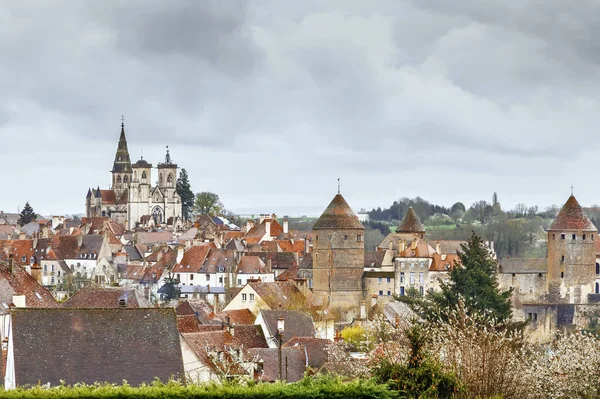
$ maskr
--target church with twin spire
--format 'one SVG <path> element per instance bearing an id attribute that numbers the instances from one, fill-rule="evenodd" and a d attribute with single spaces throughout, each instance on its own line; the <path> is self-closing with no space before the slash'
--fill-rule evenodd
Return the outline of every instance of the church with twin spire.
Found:
<path id="1" fill-rule="evenodd" d="M 177 165 L 172 162 L 168 147 L 167 148 L 164 162 L 159 163 L 155 168 L 143 158 L 132 164 L 130 159 L 124 127 L 122 122 L 120 136 L 112 170 L 112 186 L 108 189 L 92 188 L 88 189 L 86 200 L 86 217 L 107 217 L 125 226 L 129 231 L 139 227 L 164 227 L 173 229 L 182 223 L 182 200 L 176 191 Z M 152 182 L 152 169 L 156 169 L 158 179 L 153 186 Z"/>

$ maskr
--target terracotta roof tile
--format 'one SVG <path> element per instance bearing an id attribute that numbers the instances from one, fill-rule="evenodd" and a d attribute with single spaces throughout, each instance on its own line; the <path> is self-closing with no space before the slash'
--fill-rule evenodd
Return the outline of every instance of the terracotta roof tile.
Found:
<path id="1" fill-rule="evenodd" d="M 311 304 L 308 298 L 302 294 L 302 293 L 293 282 L 287 281 L 280 282 L 251 282 L 249 284 L 270 309 L 309 309 Z"/>
<path id="2" fill-rule="evenodd" d="M 230 324 L 237 325 L 249 325 L 254 324 L 256 317 L 249 309 L 239 309 L 235 310 L 232 310 L 224 312 L 220 312 L 216 315 L 224 322 L 228 321 L 227 320 L 228 315 Z"/>
<path id="3" fill-rule="evenodd" d="M 198 320 L 194 314 L 190 315 L 178 315 L 177 317 L 178 331 L 181 333 L 190 333 L 199 331 L 199 325 Z"/>
<path id="4" fill-rule="evenodd" d="M 155 307 L 139 291 L 132 288 L 124 287 L 108 287 L 106 288 L 85 288 L 79 291 L 62 304 L 62 308 L 102 308 L 106 309 L 113 308 L 120 308 L 120 299 L 126 299 L 126 308 L 150 308 Z"/>
<path id="5" fill-rule="evenodd" d="M 413 208 L 410 206 L 396 230 L 397 233 L 425 233 L 425 228 L 421 222 Z"/>
<path id="6" fill-rule="evenodd" d="M 575 197 L 571 195 L 558 214 L 556 218 L 548 230 L 553 231 L 563 231 L 574 230 L 578 231 L 582 230 L 589 231 L 597 231 L 597 229 L 585 213 Z"/>
<path id="7" fill-rule="evenodd" d="M 360 222 L 350 207 L 341 194 L 337 194 L 313 226 L 313 230 L 328 229 L 359 229 L 364 230 L 364 226 Z"/>
<path id="8" fill-rule="evenodd" d="M 7 263 L 0 263 L 0 301 L 11 304 L 13 300 L 13 295 L 25 295 L 25 305 L 29 308 L 57 308 L 59 305 L 49 291 L 38 283 L 30 274 L 18 265 L 14 265 L 12 274 Z"/>
<path id="9" fill-rule="evenodd" d="M 250 255 L 246 255 L 241 257 L 240 261 L 237 267 L 237 273 L 250 274 L 254 274 L 258 273 L 262 274 L 267 272 L 266 270 L 265 263 L 257 256 Z"/>
<path id="10" fill-rule="evenodd" d="M 210 246 L 206 245 L 202 245 L 200 246 L 193 246 L 188 249 L 183 255 L 183 257 L 179 263 L 173 268 L 173 273 L 199 273 L 206 258 L 211 248 Z"/>

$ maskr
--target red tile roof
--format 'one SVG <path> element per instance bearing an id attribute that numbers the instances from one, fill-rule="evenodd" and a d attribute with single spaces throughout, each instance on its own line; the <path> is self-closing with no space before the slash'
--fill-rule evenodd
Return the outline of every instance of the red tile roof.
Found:
<path id="1" fill-rule="evenodd" d="M 100 190 L 103 205 L 104 204 L 115 204 L 116 202 L 116 193 L 112 190 Z"/>
<path id="2" fill-rule="evenodd" d="M 266 270 L 265 264 L 258 256 L 246 255 L 241 258 L 241 259 L 237 267 L 237 272 L 247 274 L 264 273 L 268 272 Z"/>
<path id="3" fill-rule="evenodd" d="M 548 230 L 553 231 L 566 231 L 573 230 L 578 231 L 582 230 L 589 231 L 597 231 L 597 229 L 585 213 L 575 197 L 571 195 L 558 214 L 556 218 Z"/>
<path id="4" fill-rule="evenodd" d="M 209 252 L 211 247 L 208 245 L 203 245 L 199 246 L 193 246 L 186 251 L 185 252 L 182 259 L 173 269 L 173 273 L 199 273 L 206 258 Z"/>
<path id="5" fill-rule="evenodd" d="M 57 308 L 59 305 L 49 291 L 38 283 L 31 275 L 18 265 L 14 265 L 12 274 L 8 265 L 0 263 L 0 300 L 8 304 L 12 303 L 13 299 L 13 295 L 25 295 L 25 305 L 29 308 Z"/>
<path id="6" fill-rule="evenodd" d="M 132 288 L 120 287 L 109 287 L 105 288 L 85 288 L 79 291 L 62 304 L 62 308 L 101 308 L 105 309 L 112 308 L 120 308 L 120 299 L 126 299 L 126 308 L 153 308 L 154 306 L 144 297 L 142 293 Z"/>
<path id="7" fill-rule="evenodd" d="M 397 233 L 425 233 L 425 228 L 421 222 L 413 208 L 410 206 L 396 230 Z"/>
<path id="8" fill-rule="evenodd" d="M 232 310 L 224 312 L 220 312 L 216 315 L 224 322 L 228 321 L 227 320 L 227 316 L 229 316 L 229 322 L 234 325 L 249 325 L 254 324 L 256 317 L 249 309 L 238 309 L 236 310 Z"/>
<path id="9" fill-rule="evenodd" d="M 329 229 L 357 229 L 364 230 L 364 226 L 360 222 L 350 207 L 341 194 L 337 194 L 314 225 L 312 230 Z"/>

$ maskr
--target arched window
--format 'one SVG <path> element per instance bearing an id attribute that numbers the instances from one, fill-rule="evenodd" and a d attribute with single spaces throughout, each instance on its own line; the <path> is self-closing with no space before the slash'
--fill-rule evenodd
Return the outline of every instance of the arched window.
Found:
<path id="1" fill-rule="evenodd" d="M 129 180 L 128 181 L 128 176 L 124 176 L 123 181 L 123 182 L 127 184 Z"/>
<path id="2" fill-rule="evenodd" d="M 576 240 L 576 234 L 573 234 L 572 236 L 572 240 Z"/>
<path id="3" fill-rule="evenodd" d="M 116 178 L 117 184 L 121 184 L 121 177 L 119 176 L 117 176 L 117 180 Z"/>
<path id="4" fill-rule="evenodd" d="M 167 184 L 169 187 L 172 186 L 173 179 L 173 175 L 171 174 L 169 174 L 167 178 Z"/>
<path id="5" fill-rule="evenodd" d="M 600 285 L 597 281 L 595 284 L 595 293 L 598 294 L 600 293 Z"/>
<path id="6" fill-rule="evenodd" d="M 596 262 L 596 275 L 600 275 L 600 263 Z"/>
<path id="7" fill-rule="evenodd" d="M 106 211 L 103 210 L 102 213 L 102 217 L 105 217 L 106 215 Z"/>
<path id="8" fill-rule="evenodd" d="M 162 187 L 163 185 L 163 175 L 161 172 L 159 175 L 159 186 Z"/>
<path id="9" fill-rule="evenodd" d="M 143 171 L 141 176 L 142 180 L 145 180 L 147 177 L 147 175 L 145 171 Z"/>

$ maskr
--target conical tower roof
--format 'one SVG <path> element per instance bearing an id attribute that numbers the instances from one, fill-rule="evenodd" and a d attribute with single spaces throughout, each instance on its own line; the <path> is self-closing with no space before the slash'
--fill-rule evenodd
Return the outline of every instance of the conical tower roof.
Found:
<path id="1" fill-rule="evenodd" d="M 346 201 L 341 194 L 337 194 L 314 225 L 312 230 L 327 229 L 359 229 L 364 230 L 364 226 L 360 222 Z"/>
<path id="2" fill-rule="evenodd" d="M 396 230 L 397 233 L 425 233 L 425 227 L 424 227 L 416 213 L 412 207 L 409 208 Z"/>
<path id="3" fill-rule="evenodd" d="M 566 231 L 571 230 L 576 230 L 597 231 L 597 229 L 585 213 L 575 197 L 571 195 L 558 214 L 556 218 L 548 230 Z"/>
<path id="4" fill-rule="evenodd" d="M 131 172 L 131 164 L 124 129 L 124 123 L 122 123 L 120 137 L 116 153 L 113 167 L 112 172 Z"/>

